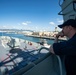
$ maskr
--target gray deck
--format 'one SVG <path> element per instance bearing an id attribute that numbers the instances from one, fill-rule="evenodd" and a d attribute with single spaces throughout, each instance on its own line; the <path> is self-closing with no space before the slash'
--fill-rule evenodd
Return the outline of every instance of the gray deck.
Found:
<path id="1" fill-rule="evenodd" d="M 7 70 L 6 74 L 9 74 L 10 75 L 15 72 L 29 64 L 31 62 L 33 62 L 45 56 L 46 54 L 47 53 L 49 52 L 45 51 L 44 53 L 42 52 L 43 53 L 38 53 L 38 50 L 34 50 L 33 48 L 32 51 L 30 46 L 29 48 L 31 49 L 26 49 L 26 50 L 23 48 L 24 42 L 21 42 L 19 47 L 17 47 L 13 49 L 12 49 L 7 45 L 8 44 L 4 42 L 6 41 L 4 41 L 3 45 L 0 39 L 0 66 L 2 71 L 3 71 Z M 16 41 L 15 43 L 17 44 Z"/>

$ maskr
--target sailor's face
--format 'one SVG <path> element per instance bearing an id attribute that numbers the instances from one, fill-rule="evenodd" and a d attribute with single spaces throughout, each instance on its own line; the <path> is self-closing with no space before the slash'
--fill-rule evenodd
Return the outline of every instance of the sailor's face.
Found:
<path id="1" fill-rule="evenodd" d="M 69 26 L 64 26 L 62 29 L 63 34 L 66 36 L 68 35 L 69 31 Z"/>

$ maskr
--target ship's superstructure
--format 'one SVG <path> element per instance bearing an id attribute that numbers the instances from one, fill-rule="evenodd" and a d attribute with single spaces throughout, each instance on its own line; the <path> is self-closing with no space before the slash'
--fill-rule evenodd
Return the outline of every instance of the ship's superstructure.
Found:
<path id="1" fill-rule="evenodd" d="M 63 0 L 63 2 L 64 3 L 60 4 L 61 10 L 58 14 L 63 16 L 63 20 L 65 21 L 69 19 L 76 19 L 76 0 Z M 60 0 L 60 1 L 61 1 L 62 0 Z"/>

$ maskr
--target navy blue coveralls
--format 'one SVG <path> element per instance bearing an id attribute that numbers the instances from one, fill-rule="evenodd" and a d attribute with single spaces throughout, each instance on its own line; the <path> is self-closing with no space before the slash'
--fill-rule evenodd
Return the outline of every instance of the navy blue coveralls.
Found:
<path id="1" fill-rule="evenodd" d="M 72 38 L 68 40 L 63 42 L 55 43 L 53 44 L 53 48 L 56 55 L 65 55 L 65 62 L 66 74 L 69 75 L 76 75 L 76 33 Z"/>

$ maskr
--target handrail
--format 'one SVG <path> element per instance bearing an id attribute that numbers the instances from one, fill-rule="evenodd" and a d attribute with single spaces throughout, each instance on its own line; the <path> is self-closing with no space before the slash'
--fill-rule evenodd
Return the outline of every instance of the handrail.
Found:
<path id="1" fill-rule="evenodd" d="M 49 51 L 49 48 L 44 47 L 40 47 L 42 48 L 38 49 L 38 53 L 41 53 L 39 52 L 43 49 L 45 49 Z"/>
<path id="2" fill-rule="evenodd" d="M 60 75 L 63 75 L 62 66 L 61 60 L 59 56 L 57 55 L 56 54 L 57 59 L 58 59 L 60 71 Z M 43 47 L 42 46 L 39 50 L 39 54 L 41 50 L 44 49 L 48 50 L 49 52 L 49 48 Z"/>
<path id="3" fill-rule="evenodd" d="M 57 55 L 56 55 L 59 63 L 60 73 L 60 75 L 63 75 L 62 70 L 62 65 L 60 57 Z"/>

